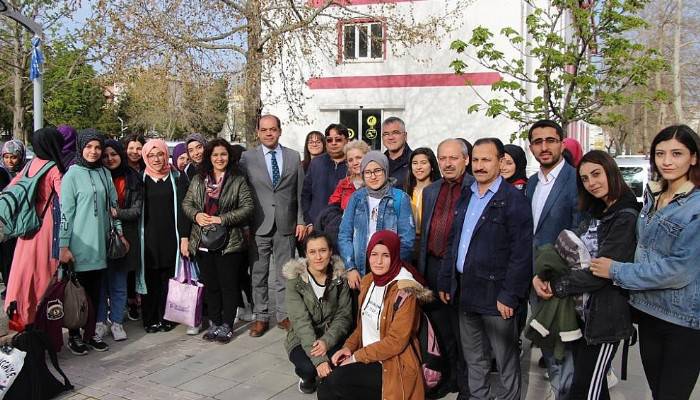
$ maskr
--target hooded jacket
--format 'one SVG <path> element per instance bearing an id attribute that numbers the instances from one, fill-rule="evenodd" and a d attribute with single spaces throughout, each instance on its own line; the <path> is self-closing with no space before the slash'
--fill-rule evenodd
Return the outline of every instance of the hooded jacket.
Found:
<path id="1" fill-rule="evenodd" d="M 420 359 L 413 349 L 420 348 L 417 337 L 420 321 L 420 305 L 430 303 L 434 299 L 432 292 L 413 279 L 400 279 L 389 283 L 385 292 L 381 314 L 380 331 L 380 340 L 366 347 L 362 343 L 362 315 L 358 312 L 355 329 L 343 346 L 352 351 L 356 362 L 368 363 L 375 362 L 382 362 L 382 398 L 394 400 L 421 400 L 425 398 L 423 376 Z M 373 281 L 372 274 L 368 273 L 362 280 L 358 304 L 363 304 Z M 396 301 L 400 301 L 399 305 L 395 308 Z"/>
<path id="2" fill-rule="evenodd" d="M 283 274 L 287 280 L 285 300 L 287 312 L 291 322 L 291 326 L 285 342 L 285 348 L 289 354 L 297 346 L 301 345 L 314 366 L 330 361 L 327 356 L 315 357 L 310 355 L 314 340 L 320 339 L 324 341 L 328 349 L 334 348 L 346 338 L 351 328 L 352 322 L 352 304 L 350 290 L 345 277 L 345 268 L 339 256 L 333 256 L 330 261 L 333 269 L 332 278 L 322 299 L 317 298 L 309 281 L 310 277 L 307 269 L 308 263 L 305 258 L 293 259 L 283 266 Z"/>

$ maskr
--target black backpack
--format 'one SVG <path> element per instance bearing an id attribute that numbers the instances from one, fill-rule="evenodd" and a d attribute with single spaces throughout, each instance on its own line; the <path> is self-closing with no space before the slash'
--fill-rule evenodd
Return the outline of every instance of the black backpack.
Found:
<path id="1" fill-rule="evenodd" d="M 27 353 L 24 360 L 24 364 L 18 376 L 4 397 L 5 400 L 45 400 L 53 398 L 66 391 L 74 389 L 67 377 L 59 366 L 56 352 L 51 349 L 47 334 L 28 325 L 25 331 L 17 334 L 12 338 L 12 346 Z M 54 369 L 64 378 L 64 384 L 56 379 L 46 364 L 46 355 L 47 351 Z"/>

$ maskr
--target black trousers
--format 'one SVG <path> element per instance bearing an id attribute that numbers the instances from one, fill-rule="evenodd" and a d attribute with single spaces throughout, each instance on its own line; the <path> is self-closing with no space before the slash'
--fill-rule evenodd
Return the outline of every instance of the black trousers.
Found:
<path id="1" fill-rule="evenodd" d="M 655 400 L 689 400 L 697 381 L 700 371 L 700 331 L 670 323 L 639 311 L 639 340 L 641 357 L 646 377 Z"/>
<path id="2" fill-rule="evenodd" d="M 239 285 L 243 294 L 245 294 L 246 298 L 252 309 L 253 300 L 249 258 L 247 252 L 243 253 L 244 260 L 242 264 L 238 268 L 238 275 Z M 241 296 L 240 300 L 239 307 L 245 307 L 242 296 Z"/>
<path id="3" fill-rule="evenodd" d="M 146 327 L 163 322 L 163 318 L 167 298 L 168 288 L 168 282 L 173 273 L 173 268 L 144 268 L 144 276 L 147 290 L 147 294 L 142 296 L 142 318 L 143 326 Z"/>
<path id="4" fill-rule="evenodd" d="M 83 328 L 83 340 L 86 341 L 90 340 L 94 336 L 96 320 L 95 317 L 98 305 L 99 305 L 104 270 L 92 270 L 94 271 L 76 272 L 77 280 L 84 289 L 87 297 L 90 303 L 88 320 L 86 324 Z M 80 336 L 80 329 L 72 329 L 68 331 L 70 336 Z"/>
<path id="5" fill-rule="evenodd" d="M 300 345 L 293 348 L 289 355 L 289 359 L 295 365 L 295 374 L 307 382 L 317 378 L 317 372 L 315 367 L 301 345 Z M 326 356 L 330 359 L 334 353 L 338 351 L 341 347 L 342 343 L 340 343 L 335 348 L 329 349 Z"/>
<path id="6" fill-rule="evenodd" d="M 588 345 L 585 339 L 580 339 L 573 345 L 574 363 L 574 373 L 573 382 L 569 394 L 569 400 L 610 400 L 606 375 L 609 369 L 618 347 L 619 343 L 607 343 L 595 345 Z"/>
<path id="7" fill-rule="evenodd" d="M 353 400 L 357 399 L 370 400 L 378 400 L 382 399 L 382 367 L 379 362 L 375 362 L 367 364 L 357 362 L 336 368 L 329 376 L 322 381 L 318 388 L 317 395 L 317 400 Z"/>
<path id="8" fill-rule="evenodd" d="M 2 279 L 4 284 L 7 289 L 9 282 L 10 271 L 14 255 L 15 246 L 16 246 L 17 239 L 10 239 L 0 244 L 0 266 L 2 274 Z"/>
<path id="9" fill-rule="evenodd" d="M 241 302 L 240 276 L 239 269 L 247 267 L 245 254 L 240 252 L 225 254 L 218 252 L 210 252 L 198 251 L 197 257 L 201 278 L 205 287 L 205 297 L 207 305 L 208 317 L 217 326 L 225 323 L 233 327 L 236 308 Z"/>

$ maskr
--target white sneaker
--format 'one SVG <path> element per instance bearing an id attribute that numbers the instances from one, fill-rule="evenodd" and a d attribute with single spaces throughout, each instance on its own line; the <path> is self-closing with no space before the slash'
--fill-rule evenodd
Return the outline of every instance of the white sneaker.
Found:
<path id="1" fill-rule="evenodd" d="M 107 324 L 103 322 L 97 322 L 95 328 L 95 335 L 102 339 L 107 336 L 109 332 L 109 328 Z"/>
<path id="2" fill-rule="evenodd" d="M 246 322 L 250 322 L 254 320 L 254 316 L 252 312 L 252 310 L 250 306 L 245 306 L 247 307 L 238 307 L 237 310 L 235 322 L 239 322 L 241 321 Z"/>
<path id="3" fill-rule="evenodd" d="M 117 323 L 113 323 L 111 327 L 111 332 L 113 337 L 115 341 L 122 341 L 127 339 L 127 335 L 124 329 L 122 324 Z"/>
<path id="4" fill-rule="evenodd" d="M 618 379 L 614 373 L 612 366 L 608 371 L 607 376 L 607 380 L 608 388 L 611 388 L 618 384 L 619 380 Z"/>
<path id="5" fill-rule="evenodd" d="M 197 335 L 200 333 L 201 325 L 197 325 L 199 326 L 192 327 L 188 327 L 187 331 L 186 332 L 187 335 Z"/>

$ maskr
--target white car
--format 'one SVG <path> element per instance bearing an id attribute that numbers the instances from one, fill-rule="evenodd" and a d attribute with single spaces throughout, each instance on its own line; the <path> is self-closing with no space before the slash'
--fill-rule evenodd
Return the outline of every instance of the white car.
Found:
<path id="1" fill-rule="evenodd" d="M 643 202 L 644 190 L 646 189 L 650 176 L 650 161 L 645 155 L 634 155 L 630 156 L 621 156 L 614 158 L 626 183 L 632 190 L 640 203 Z"/>

